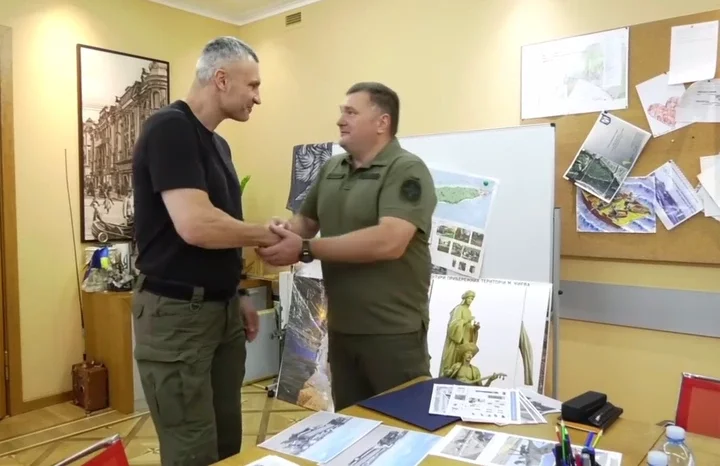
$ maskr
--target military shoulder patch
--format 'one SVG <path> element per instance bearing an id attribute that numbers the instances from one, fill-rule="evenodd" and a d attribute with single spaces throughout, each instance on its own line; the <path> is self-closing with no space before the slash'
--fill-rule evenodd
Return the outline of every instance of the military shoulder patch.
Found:
<path id="1" fill-rule="evenodd" d="M 421 197 L 422 193 L 422 188 L 420 183 L 417 178 L 412 177 L 405 179 L 401 185 L 400 190 L 401 198 L 409 202 L 415 203 L 419 201 Z"/>

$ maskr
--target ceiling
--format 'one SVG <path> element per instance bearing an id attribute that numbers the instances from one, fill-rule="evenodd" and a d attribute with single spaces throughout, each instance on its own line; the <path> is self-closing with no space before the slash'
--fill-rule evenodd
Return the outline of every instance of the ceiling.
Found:
<path id="1" fill-rule="evenodd" d="M 148 0 L 153 2 L 211 18 L 234 24 L 241 25 L 283 13 L 321 0 Z"/>

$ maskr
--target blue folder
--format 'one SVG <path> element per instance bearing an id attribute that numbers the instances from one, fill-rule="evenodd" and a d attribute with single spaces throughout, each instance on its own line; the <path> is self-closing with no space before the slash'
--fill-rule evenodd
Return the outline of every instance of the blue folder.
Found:
<path id="1" fill-rule="evenodd" d="M 453 379 L 445 378 L 436 378 L 414 384 L 403 389 L 379 395 L 360 402 L 359 406 L 375 411 L 431 432 L 435 431 L 460 420 L 459 417 L 429 414 L 430 403 L 432 398 L 433 386 L 437 384 L 460 385 L 468 385 Z"/>

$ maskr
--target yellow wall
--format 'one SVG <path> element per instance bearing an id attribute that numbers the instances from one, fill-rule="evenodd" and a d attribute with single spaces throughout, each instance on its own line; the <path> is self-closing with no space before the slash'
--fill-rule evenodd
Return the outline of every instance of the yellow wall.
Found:
<path id="1" fill-rule="evenodd" d="M 245 202 L 249 219 L 260 220 L 270 215 L 288 215 L 284 208 L 288 187 L 292 145 L 336 139 L 335 121 L 344 92 L 354 81 L 379 80 L 396 89 L 402 98 L 400 136 L 505 126 L 519 124 L 520 46 L 536 42 L 719 8 L 717 0 L 682 2 L 675 0 L 544 0 L 455 0 L 446 3 L 435 0 L 362 0 L 326 0 L 303 8 L 303 22 L 299 27 L 285 28 L 282 16 L 241 27 L 240 36 L 255 46 L 260 54 L 264 103 L 254 114 L 246 135 L 233 147 L 238 167 L 254 175 Z M 720 340 L 563 320 L 561 329 L 559 394 L 563 399 L 588 389 L 605 390 L 616 403 L 626 408 L 626 417 L 652 421 L 672 417 L 680 374 L 683 370 L 720 375 Z M 720 291 L 720 269 L 563 259 L 561 279 L 606 283 L 619 283 L 669 288 Z M 584 376 L 588 363 L 597 366 L 591 374 Z M 453 5 L 446 10 L 440 4 Z"/>
<path id="2" fill-rule="evenodd" d="M 76 44 L 83 43 L 170 61 L 171 99 L 183 97 L 191 82 L 195 61 L 204 43 L 217 35 L 237 34 L 237 27 L 192 15 L 143 0 L 32 0 L 2 0 L 0 4 L 0 24 L 13 28 L 14 110 L 20 289 L 20 308 L 24 399 L 30 400 L 71 390 L 70 367 L 82 358 L 82 344 L 71 229 L 65 184 L 63 152 L 67 148 L 75 231 L 79 237 L 78 162 Z M 228 138 L 234 144 L 240 136 L 236 129 Z"/>

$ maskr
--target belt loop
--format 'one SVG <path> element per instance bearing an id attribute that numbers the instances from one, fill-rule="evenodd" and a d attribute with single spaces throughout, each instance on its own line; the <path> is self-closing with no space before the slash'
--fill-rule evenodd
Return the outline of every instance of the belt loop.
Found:
<path id="1" fill-rule="evenodd" d="M 200 303 L 203 301 L 204 295 L 204 288 L 200 287 L 193 287 L 193 291 L 191 299 L 192 304 L 193 303 Z"/>
<path id="2" fill-rule="evenodd" d="M 143 273 L 139 273 L 136 279 L 134 287 L 137 292 L 138 292 L 142 291 L 143 287 L 146 277 Z"/>

